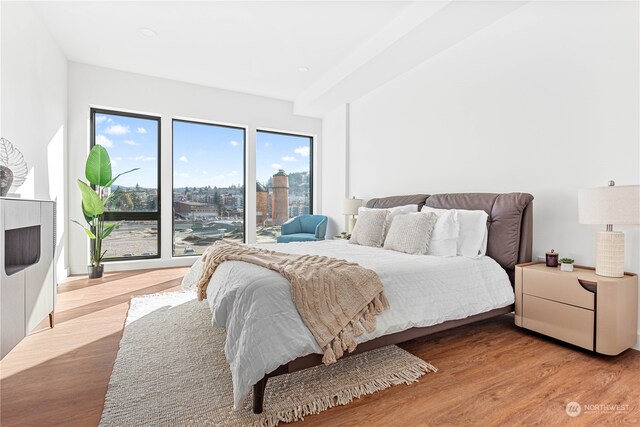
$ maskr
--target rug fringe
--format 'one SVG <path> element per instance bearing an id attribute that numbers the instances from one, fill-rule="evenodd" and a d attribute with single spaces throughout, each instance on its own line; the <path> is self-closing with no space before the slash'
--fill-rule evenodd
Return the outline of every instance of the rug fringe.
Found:
<path id="1" fill-rule="evenodd" d="M 304 419 L 305 416 L 316 414 L 336 406 L 347 405 L 355 399 L 381 391 L 395 385 L 410 384 L 418 381 L 419 378 L 430 372 L 438 372 L 437 368 L 425 361 L 421 361 L 400 371 L 385 376 L 374 380 L 367 383 L 342 390 L 331 396 L 324 396 L 313 401 L 296 407 L 270 414 L 266 414 L 258 423 L 254 424 L 257 427 L 275 427 L 281 422 L 289 423 Z"/>
<path id="2" fill-rule="evenodd" d="M 168 296 L 172 296 L 180 294 L 193 294 L 193 298 L 195 299 L 196 291 L 192 289 L 186 289 L 188 290 L 171 291 L 167 291 L 150 294 L 138 295 L 131 295 L 130 300 L 138 298 L 142 299 L 160 297 Z"/>

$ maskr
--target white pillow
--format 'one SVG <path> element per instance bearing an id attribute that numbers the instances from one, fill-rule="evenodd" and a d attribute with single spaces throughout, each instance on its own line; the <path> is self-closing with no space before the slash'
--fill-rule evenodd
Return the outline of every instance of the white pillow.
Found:
<path id="1" fill-rule="evenodd" d="M 425 206 L 422 211 L 441 213 L 452 211 L 456 211 L 459 224 L 459 235 L 457 241 L 457 254 L 467 257 L 474 258 L 485 255 L 487 247 L 488 232 L 487 225 L 488 214 L 484 210 L 442 209 L 431 208 Z"/>
<path id="2" fill-rule="evenodd" d="M 433 230 L 431 240 L 429 244 L 427 254 L 437 256 L 457 256 L 457 241 L 460 229 L 456 210 L 437 210 L 424 206 L 421 212 L 432 213 L 436 213 L 438 217 Z"/>
<path id="3" fill-rule="evenodd" d="M 384 241 L 385 229 L 385 224 L 390 211 L 383 209 L 373 209 L 359 213 L 358 218 L 348 243 L 376 247 L 381 247 Z"/>
<path id="4" fill-rule="evenodd" d="M 431 213 L 415 212 L 396 216 L 393 220 L 389 231 L 384 242 L 384 248 L 406 253 L 411 254 L 426 254 L 429 244 L 434 226 L 437 220 L 437 214 Z"/>
<path id="5" fill-rule="evenodd" d="M 390 213 L 385 223 L 385 231 L 384 233 L 385 239 L 387 234 L 390 229 L 392 222 L 395 216 L 402 215 L 409 213 L 418 213 L 418 207 L 417 203 L 412 205 L 407 205 L 399 206 L 391 208 L 384 209 L 374 208 L 360 207 L 358 210 L 358 214 L 365 211 L 372 210 L 386 210 Z"/>

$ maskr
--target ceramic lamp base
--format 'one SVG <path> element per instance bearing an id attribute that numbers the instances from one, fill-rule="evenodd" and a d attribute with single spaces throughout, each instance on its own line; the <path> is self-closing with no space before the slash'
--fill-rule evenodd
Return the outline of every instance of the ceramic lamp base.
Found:
<path id="1" fill-rule="evenodd" d="M 356 217 L 353 215 L 351 215 L 348 220 L 348 233 L 350 234 L 352 233 L 356 223 Z"/>
<path id="2" fill-rule="evenodd" d="M 597 234 L 596 275 L 608 277 L 624 277 L 624 233 L 615 231 L 602 231 Z"/>

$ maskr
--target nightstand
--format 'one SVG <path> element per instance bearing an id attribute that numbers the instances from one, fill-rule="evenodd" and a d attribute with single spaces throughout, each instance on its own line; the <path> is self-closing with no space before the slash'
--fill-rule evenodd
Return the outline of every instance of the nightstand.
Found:
<path id="1" fill-rule="evenodd" d="M 636 336 L 638 309 L 638 276 L 627 272 L 622 278 L 610 278 L 596 275 L 594 269 L 586 267 L 576 267 L 573 272 L 564 272 L 557 268 L 546 267 L 545 263 L 517 264 L 515 274 L 515 325 L 535 331 L 598 353 L 609 355 L 616 355 L 636 344 Z"/>

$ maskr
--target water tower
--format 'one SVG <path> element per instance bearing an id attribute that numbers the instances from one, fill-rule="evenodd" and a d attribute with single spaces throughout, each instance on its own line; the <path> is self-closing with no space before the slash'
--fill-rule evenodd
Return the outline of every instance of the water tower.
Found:
<path id="1" fill-rule="evenodd" d="M 288 186 L 288 176 L 281 168 L 277 173 L 273 175 L 272 182 L 272 211 L 273 225 L 281 225 L 289 219 Z"/>

